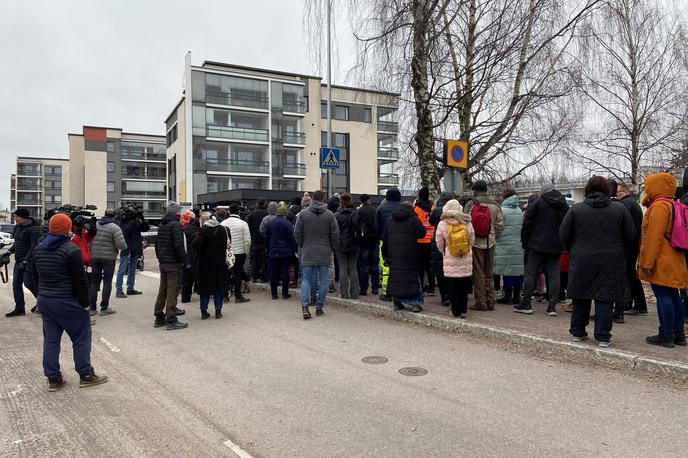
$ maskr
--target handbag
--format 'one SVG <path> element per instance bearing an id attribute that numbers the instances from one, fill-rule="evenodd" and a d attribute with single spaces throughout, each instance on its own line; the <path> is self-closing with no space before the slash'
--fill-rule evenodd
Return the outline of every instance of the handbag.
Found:
<path id="1" fill-rule="evenodd" d="M 234 253 L 233 254 L 231 239 L 227 226 L 222 226 L 225 230 L 227 237 L 227 246 L 225 256 L 225 261 L 227 266 L 230 270 L 234 267 L 236 260 Z"/>

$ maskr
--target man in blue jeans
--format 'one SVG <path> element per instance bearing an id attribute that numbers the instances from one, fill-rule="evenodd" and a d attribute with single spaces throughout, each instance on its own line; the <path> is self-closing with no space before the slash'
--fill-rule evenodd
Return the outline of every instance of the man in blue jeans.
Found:
<path id="1" fill-rule="evenodd" d="M 333 253 L 339 237 L 339 229 L 334 214 L 328 210 L 324 200 L 324 192 L 319 190 L 314 192 L 310 206 L 299 213 L 294 230 L 294 236 L 298 245 L 302 249 L 301 262 L 303 273 L 301 292 L 301 300 L 303 319 L 310 319 L 309 300 L 315 285 L 319 285 L 316 302 L 316 316 L 324 315 L 323 309 L 328 289 L 328 275 Z"/>
<path id="2" fill-rule="evenodd" d="M 128 249 L 120 227 L 114 223 L 116 209 L 106 209 L 104 217 L 97 222 L 97 234 L 91 244 L 91 254 L 92 280 L 90 286 L 90 310 L 91 316 L 96 316 L 98 292 L 102 284 L 102 292 L 100 306 L 100 316 L 107 316 L 117 312 L 109 307 L 109 301 L 112 288 L 112 280 L 114 273 L 117 256 L 119 252 Z"/>
<path id="3" fill-rule="evenodd" d="M 122 221 L 122 231 L 128 249 L 121 252 L 120 261 L 116 282 L 116 298 L 125 298 L 129 295 L 138 295 L 143 294 L 135 289 L 135 279 L 136 271 L 139 260 L 143 254 L 142 232 L 147 232 L 150 228 L 148 224 L 145 220 L 142 212 L 138 211 L 134 207 L 130 207 L 125 211 Z M 125 295 L 123 288 L 123 278 L 126 273 L 127 277 L 127 290 Z"/>
<path id="4" fill-rule="evenodd" d="M 25 286 L 32 291 L 36 290 L 32 286 L 31 272 L 27 270 L 27 266 L 24 262 L 29 255 L 38 243 L 44 232 L 41 226 L 30 214 L 29 210 L 25 208 L 17 208 L 14 214 L 15 218 L 14 239 L 14 243 L 9 252 L 15 254 L 15 262 L 13 270 L 13 280 L 12 285 L 15 304 L 15 310 L 5 314 L 6 318 L 25 315 L 25 303 L 23 287 Z"/>

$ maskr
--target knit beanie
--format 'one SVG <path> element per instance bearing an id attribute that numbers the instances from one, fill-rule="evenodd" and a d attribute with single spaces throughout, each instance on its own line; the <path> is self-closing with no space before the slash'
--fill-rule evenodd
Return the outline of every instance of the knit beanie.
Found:
<path id="1" fill-rule="evenodd" d="M 422 200 L 428 200 L 430 196 L 429 188 L 424 186 L 418 191 L 418 198 Z"/>
<path id="2" fill-rule="evenodd" d="M 51 217 L 49 223 L 49 229 L 50 233 L 61 235 L 67 235 L 71 232 L 72 226 L 72 221 L 66 214 L 58 213 Z"/>
<path id="3" fill-rule="evenodd" d="M 288 214 L 288 210 L 286 206 L 279 206 L 277 210 L 277 215 L 280 216 L 285 216 L 285 218 Z"/>

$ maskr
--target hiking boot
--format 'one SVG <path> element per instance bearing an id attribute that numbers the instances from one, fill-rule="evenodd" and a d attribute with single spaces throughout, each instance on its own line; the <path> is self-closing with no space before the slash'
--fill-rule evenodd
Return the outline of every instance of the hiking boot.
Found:
<path id="1" fill-rule="evenodd" d="M 25 309 L 19 309 L 15 308 L 14 310 L 10 312 L 5 314 L 5 315 L 7 318 L 26 315 Z"/>
<path id="2" fill-rule="evenodd" d="M 135 290 L 130 290 L 125 293 L 128 295 L 142 295 L 143 293 L 139 291 Z"/>
<path id="3" fill-rule="evenodd" d="M 222 317 L 222 313 L 221 309 L 216 309 L 215 312 L 215 319 L 221 319 Z"/>
<path id="4" fill-rule="evenodd" d="M 181 316 L 185 314 L 187 312 L 183 309 L 179 309 L 181 308 L 174 307 L 173 309 L 175 313 L 175 316 Z"/>
<path id="5" fill-rule="evenodd" d="M 673 336 L 658 334 L 660 335 L 650 336 L 646 337 L 646 343 L 653 345 L 662 346 L 668 348 L 673 348 L 675 345 Z"/>
<path id="6" fill-rule="evenodd" d="M 611 342 L 609 341 L 599 341 L 598 344 L 599 347 L 606 348 L 610 346 Z"/>
<path id="7" fill-rule="evenodd" d="M 419 305 L 413 305 L 412 308 L 412 312 L 417 313 L 421 312 L 423 311 L 423 307 Z"/>
<path id="8" fill-rule="evenodd" d="M 393 304 L 393 310 L 396 311 L 400 311 L 405 309 L 405 306 L 400 302 L 395 300 Z"/>
<path id="9" fill-rule="evenodd" d="M 533 312 L 532 307 L 533 306 L 524 304 L 514 305 L 513 310 L 517 313 L 528 314 L 532 314 Z"/>
<path id="10" fill-rule="evenodd" d="M 573 336 L 572 340 L 574 341 L 572 342 L 581 342 L 588 339 L 588 336 L 586 335 L 584 336 Z"/>
<path id="11" fill-rule="evenodd" d="M 118 298 L 122 299 L 127 298 L 127 296 L 124 292 L 120 291 L 116 293 L 116 298 Z"/>
<path id="12" fill-rule="evenodd" d="M 66 385 L 66 383 L 63 378 L 59 377 L 61 378 L 55 379 L 48 379 L 48 389 L 46 389 L 50 392 L 54 392 L 57 391 Z"/>
<path id="13" fill-rule="evenodd" d="M 179 322 L 179 321 L 175 319 L 174 321 L 168 321 L 166 326 L 166 330 L 172 330 L 183 329 L 188 327 L 188 323 Z"/>
<path id="14" fill-rule="evenodd" d="M 106 309 L 101 309 L 99 314 L 100 316 L 104 316 L 111 315 L 116 313 L 116 311 L 108 308 L 104 308 Z"/>
<path id="15" fill-rule="evenodd" d="M 311 315 L 309 310 L 308 307 L 302 307 L 302 315 L 304 320 L 307 320 L 311 318 Z"/>
<path id="16" fill-rule="evenodd" d="M 644 316 L 648 314 L 648 312 L 645 308 L 645 310 L 640 310 L 633 308 L 625 312 L 625 315 L 634 316 Z"/>
<path id="17" fill-rule="evenodd" d="M 555 305 L 550 304 L 547 309 L 546 312 L 548 315 L 549 316 L 556 317 L 557 315 Z"/>
<path id="18" fill-rule="evenodd" d="M 250 302 L 251 299 L 243 297 L 244 296 L 239 296 L 235 297 L 235 303 L 245 303 Z"/>
<path id="19" fill-rule="evenodd" d="M 680 346 L 686 346 L 688 345 L 685 335 L 678 335 L 674 337 L 674 344 Z"/>
<path id="20" fill-rule="evenodd" d="M 201 310 L 201 319 L 204 320 L 209 318 L 210 316 L 210 314 L 206 311 L 208 310 Z"/>
<path id="21" fill-rule="evenodd" d="M 323 316 L 324 314 L 324 310 L 322 309 L 316 309 L 316 316 Z"/>
<path id="22" fill-rule="evenodd" d="M 500 304 L 508 304 L 512 303 L 512 297 L 513 288 L 511 287 L 504 287 L 504 295 L 499 300 L 498 298 L 496 302 Z"/>
<path id="23" fill-rule="evenodd" d="M 79 387 L 82 388 L 93 386 L 105 383 L 109 380 L 107 376 L 100 376 L 96 375 L 93 369 L 90 374 L 85 375 L 81 375 L 80 378 Z"/>
<path id="24" fill-rule="evenodd" d="M 156 315 L 154 325 L 155 328 L 166 326 L 167 322 L 166 321 L 164 313 L 163 315 Z"/>

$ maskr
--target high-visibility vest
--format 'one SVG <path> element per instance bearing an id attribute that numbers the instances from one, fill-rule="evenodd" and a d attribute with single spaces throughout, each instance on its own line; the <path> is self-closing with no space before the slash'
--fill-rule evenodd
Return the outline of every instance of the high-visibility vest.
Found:
<path id="1" fill-rule="evenodd" d="M 418 239 L 418 243 L 429 244 L 431 243 L 435 230 L 434 226 L 431 225 L 429 221 L 430 213 L 416 206 L 414 210 L 417 216 L 423 225 L 426 231 L 425 237 L 421 239 Z"/>

